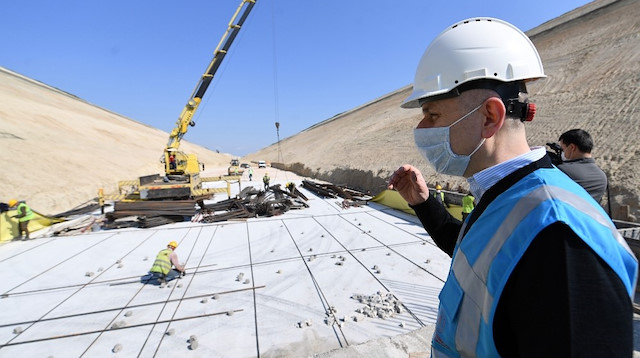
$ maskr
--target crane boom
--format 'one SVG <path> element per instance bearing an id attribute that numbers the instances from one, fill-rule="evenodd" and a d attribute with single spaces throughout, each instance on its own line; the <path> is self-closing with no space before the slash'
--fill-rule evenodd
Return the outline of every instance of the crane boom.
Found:
<path id="1" fill-rule="evenodd" d="M 193 163 L 193 159 L 189 159 L 189 156 L 177 150 L 183 137 L 186 133 L 189 126 L 194 126 L 193 116 L 199 105 L 216 72 L 220 66 L 230 47 L 240 30 L 257 0 L 242 0 L 231 19 L 226 30 L 216 48 L 214 52 L 214 56 L 192 93 L 188 101 L 177 120 L 176 125 L 170 134 L 169 139 L 164 154 L 165 171 L 167 175 L 172 174 L 181 174 L 199 170 L 199 165 Z"/>

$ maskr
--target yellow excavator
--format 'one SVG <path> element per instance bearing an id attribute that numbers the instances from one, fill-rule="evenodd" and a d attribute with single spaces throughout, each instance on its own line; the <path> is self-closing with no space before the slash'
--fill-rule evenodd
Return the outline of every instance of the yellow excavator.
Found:
<path id="1" fill-rule="evenodd" d="M 255 4 L 257 0 L 242 0 L 230 21 L 227 28 L 214 52 L 214 57 L 199 81 L 176 122 L 176 126 L 171 132 L 161 161 L 164 165 L 165 171 L 164 175 L 157 174 L 140 177 L 137 181 L 121 181 L 118 186 L 121 194 L 126 193 L 126 199 L 157 200 L 182 199 L 193 199 L 200 200 L 208 198 L 219 190 L 203 188 L 201 183 L 207 180 L 200 177 L 200 172 L 204 167 L 195 154 L 186 154 L 179 150 L 180 142 L 190 127 L 194 126 L 193 116 L 201 102 L 203 97 L 213 78 L 233 42 Z"/>

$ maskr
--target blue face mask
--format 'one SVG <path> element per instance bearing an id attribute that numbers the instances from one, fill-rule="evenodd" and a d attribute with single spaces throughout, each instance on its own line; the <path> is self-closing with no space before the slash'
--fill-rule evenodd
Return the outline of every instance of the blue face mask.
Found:
<path id="1" fill-rule="evenodd" d="M 450 141 L 450 128 L 472 114 L 482 106 L 482 104 L 477 107 L 447 127 L 427 128 L 418 128 L 414 129 L 414 139 L 419 151 L 438 173 L 456 176 L 462 176 L 467 169 L 471 156 L 481 147 L 485 140 L 484 137 L 476 148 L 468 155 L 459 155 L 454 153 L 451 148 Z"/>

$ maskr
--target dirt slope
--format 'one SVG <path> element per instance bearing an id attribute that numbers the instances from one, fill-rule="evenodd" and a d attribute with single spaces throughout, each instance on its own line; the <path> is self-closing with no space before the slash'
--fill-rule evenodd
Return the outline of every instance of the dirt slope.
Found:
<path id="1" fill-rule="evenodd" d="M 562 132 L 574 128 L 581 128 L 590 132 L 596 143 L 593 153 L 598 164 L 609 174 L 614 214 L 618 212 L 620 205 L 629 205 L 633 216 L 624 219 L 640 218 L 638 204 L 640 197 L 640 161 L 636 158 L 640 151 L 639 139 L 640 59 L 640 0 L 605 0 L 593 2 L 528 31 L 542 58 L 548 78 L 534 83 L 529 88 L 533 101 L 538 105 L 538 113 L 534 121 L 526 126 L 530 145 L 543 145 L 556 140 Z M 412 89 L 408 86 L 315 126 L 280 142 L 281 160 L 286 164 L 304 163 L 307 175 L 312 173 L 335 182 L 347 183 L 376 191 L 381 188 L 391 172 L 404 163 L 411 163 L 423 169 L 428 182 L 433 185 L 437 182 L 447 184 L 452 188 L 467 187 L 464 180 L 435 174 L 413 147 L 412 128 L 419 122 L 420 110 L 405 110 L 398 107 Z M 277 146 L 273 145 L 247 157 L 253 160 L 262 159 L 278 162 Z"/>
<path id="2" fill-rule="evenodd" d="M 45 214 L 54 214 L 68 210 L 95 197 L 99 188 L 104 188 L 106 193 L 115 192 L 117 181 L 131 179 L 144 175 L 163 172 L 159 160 L 169 135 L 165 132 L 145 125 L 95 106 L 69 94 L 0 68 L 0 151 L 3 155 L 3 169 L 0 173 L 0 202 L 7 202 L 11 198 L 26 200 L 35 210 Z M 207 166 L 222 166 L 228 164 L 230 156 L 216 153 L 199 146 L 184 142 L 180 148 L 185 152 L 198 154 L 199 160 Z"/>

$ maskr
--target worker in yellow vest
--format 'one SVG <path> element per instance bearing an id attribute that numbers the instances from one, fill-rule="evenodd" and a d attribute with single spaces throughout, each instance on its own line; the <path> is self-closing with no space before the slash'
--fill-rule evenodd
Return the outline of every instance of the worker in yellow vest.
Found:
<path id="1" fill-rule="evenodd" d="M 440 204 L 446 206 L 448 209 L 450 206 L 445 200 L 445 196 L 443 192 L 442 191 L 442 187 L 438 184 L 435 189 L 436 189 L 436 192 L 434 193 L 434 197 Z"/>
<path id="2" fill-rule="evenodd" d="M 474 203 L 475 199 L 468 190 L 466 194 L 463 198 L 462 201 L 462 217 L 463 221 L 464 221 L 474 208 Z"/>
<path id="3" fill-rule="evenodd" d="M 265 173 L 264 178 L 263 176 L 264 189 L 266 192 L 269 188 L 269 186 L 270 178 L 268 174 L 269 173 Z"/>
<path id="4" fill-rule="evenodd" d="M 23 201 L 17 202 L 19 201 L 15 199 L 11 199 L 8 203 L 9 207 L 16 207 L 17 214 L 12 216 L 12 218 L 17 218 L 19 223 L 19 228 L 20 236 L 22 240 L 29 240 L 29 232 L 28 227 L 29 221 L 34 218 L 34 214 L 30 207 Z M 24 232 L 24 237 L 22 236 Z"/>
<path id="5" fill-rule="evenodd" d="M 157 278 L 159 283 L 162 284 L 167 282 L 167 278 L 171 279 L 185 275 L 185 268 L 179 263 L 177 254 L 174 252 L 178 245 L 176 241 L 171 241 L 167 246 L 167 248 L 159 252 L 150 271 L 152 274 L 152 278 Z M 172 264 L 176 268 L 172 271 Z"/>

